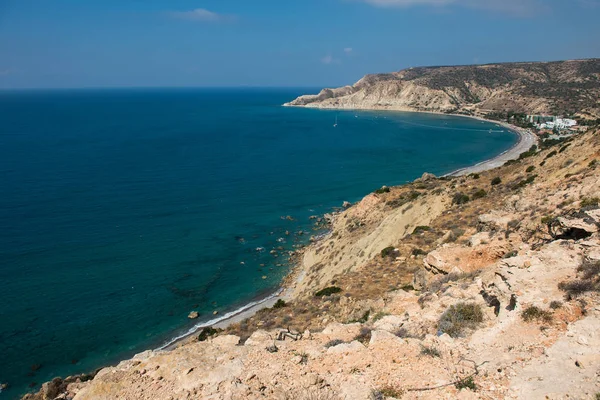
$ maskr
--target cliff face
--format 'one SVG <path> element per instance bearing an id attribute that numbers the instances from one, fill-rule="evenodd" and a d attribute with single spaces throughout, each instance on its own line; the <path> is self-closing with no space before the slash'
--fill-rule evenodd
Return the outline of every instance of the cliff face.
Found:
<path id="1" fill-rule="evenodd" d="M 532 114 L 551 114 L 558 115 L 580 113 L 600 118 L 600 59 L 590 59 L 542 63 L 513 63 L 467 66 L 428 67 L 411 68 L 394 73 L 367 75 L 353 85 L 337 89 L 324 89 L 317 95 L 304 95 L 285 105 L 324 108 L 357 109 L 382 109 L 408 111 L 454 112 L 470 114 L 483 114 L 495 111 L 511 111 Z"/>

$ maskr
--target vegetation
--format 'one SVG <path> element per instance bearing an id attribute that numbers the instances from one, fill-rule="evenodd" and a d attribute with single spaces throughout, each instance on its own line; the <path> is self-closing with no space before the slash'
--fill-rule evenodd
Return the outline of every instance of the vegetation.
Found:
<path id="1" fill-rule="evenodd" d="M 376 194 L 380 194 L 389 193 L 390 192 L 390 188 L 386 186 L 384 186 L 381 188 L 376 190 L 375 192 Z"/>
<path id="2" fill-rule="evenodd" d="M 600 200 L 598 197 L 594 197 L 592 198 L 583 198 L 581 201 L 580 206 L 581 208 L 594 207 L 598 207 Z"/>
<path id="3" fill-rule="evenodd" d="M 561 290 L 566 292 L 568 299 L 577 297 L 588 292 L 600 292 L 600 261 L 585 260 L 577 269 L 578 275 L 578 279 L 559 283 L 558 288 Z"/>
<path id="4" fill-rule="evenodd" d="M 380 253 L 382 258 L 385 258 L 394 256 L 396 252 L 394 247 L 392 246 L 391 246 L 384 248 Z"/>
<path id="5" fill-rule="evenodd" d="M 550 301 L 549 307 L 554 310 L 560 309 L 562 306 L 563 305 L 562 302 L 558 301 L 552 301 L 551 303 Z"/>
<path id="6" fill-rule="evenodd" d="M 487 196 L 487 192 L 485 190 L 481 189 L 477 191 L 472 195 L 473 200 L 475 200 L 483 198 Z"/>
<path id="7" fill-rule="evenodd" d="M 219 333 L 219 330 L 215 329 L 211 327 L 204 327 L 198 336 L 198 341 L 202 342 L 207 340 L 209 338 Z"/>
<path id="8" fill-rule="evenodd" d="M 515 185 L 515 189 L 519 189 L 524 187 L 530 184 L 532 184 L 537 177 L 537 175 L 531 175 L 533 176 L 530 176 L 526 179 L 522 180 L 517 184 Z"/>
<path id="9" fill-rule="evenodd" d="M 329 296 L 333 294 L 339 293 L 343 290 L 341 288 L 334 286 L 330 287 L 328 287 L 321 290 L 315 293 L 315 297 L 320 297 Z"/>
<path id="10" fill-rule="evenodd" d="M 546 160 L 556 155 L 557 153 L 557 151 L 553 151 L 549 153 L 548 153 L 545 158 L 545 160 Z"/>
<path id="11" fill-rule="evenodd" d="M 452 204 L 454 204 L 459 205 L 468 203 L 470 200 L 469 196 L 461 192 L 459 192 L 455 194 L 452 200 Z"/>
<path id="12" fill-rule="evenodd" d="M 536 154 L 537 150 L 538 149 L 536 145 L 532 145 L 528 151 L 520 154 L 519 158 L 520 160 L 531 157 L 532 156 Z"/>
<path id="13" fill-rule="evenodd" d="M 427 253 L 427 252 L 419 248 L 416 248 L 411 251 L 411 253 L 412 255 L 417 256 L 422 255 L 426 255 Z"/>
<path id="14" fill-rule="evenodd" d="M 438 350 L 438 349 L 432 346 L 422 346 L 421 353 L 419 354 L 427 356 L 440 358 L 441 357 L 441 353 Z"/>
<path id="15" fill-rule="evenodd" d="M 413 234 L 418 234 L 429 231 L 432 229 L 428 226 L 418 226 L 414 229 Z"/>
<path id="16" fill-rule="evenodd" d="M 480 175 L 476 173 L 473 173 L 468 176 L 476 180 L 479 179 L 480 179 Z"/>
<path id="17" fill-rule="evenodd" d="M 362 327 L 359 333 L 354 339 L 360 342 L 365 345 L 368 344 L 371 338 L 371 329 L 366 327 Z"/>
<path id="18" fill-rule="evenodd" d="M 365 323 L 368 321 L 370 314 L 370 310 L 367 310 L 360 318 L 351 320 L 350 319 L 349 323 Z"/>
<path id="19" fill-rule="evenodd" d="M 477 387 L 474 381 L 472 376 L 462 379 L 455 383 L 455 387 L 459 390 L 465 389 L 469 389 L 473 391 L 477 391 Z"/>
<path id="20" fill-rule="evenodd" d="M 327 348 L 334 347 L 338 345 L 346 343 L 346 342 L 340 339 L 335 339 L 328 341 L 324 346 Z"/>
<path id="21" fill-rule="evenodd" d="M 449 307 L 441 317 L 438 323 L 439 332 L 446 333 L 452 337 L 459 337 L 464 334 L 467 330 L 475 329 L 483 320 L 483 312 L 480 305 L 475 303 L 465 303 L 463 302 Z"/>
<path id="22" fill-rule="evenodd" d="M 495 186 L 501 184 L 502 181 L 500 177 L 496 177 L 492 179 L 491 184 L 493 186 Z"/>
<path id="23" fill-rule="evenodd" d="M 552 322 L 552 313 L 548 311 L 539 308 L 535 306 L 530 306 L 524 310 L 521 314 L 522 319 L 526 322 L 540 321 L 548 323 Z"/>
<path id="24" fill-rule="evenodd" d="M 390 386 L 386 386 L 378 390 L 373 390 L 371 393 L 371 399 L 374 400 L 383 400 L 388 397 L 396 398 L 400 398 L 404 395 L 404 391 L 395 388 Z"/>
<path id="25" fill-rule="evenodd" d="M 526 173 L 530 173 L 534 171 L 536 167 L 534 166 L 530 166 L 526 169 Z"/>
<path id="26" fill-rule="evenodd" d="M 286 305 L 287 305 L 285 301 L 279 298 L 273 306 L 274 309 L 280 309 L 286 307 Z"/>

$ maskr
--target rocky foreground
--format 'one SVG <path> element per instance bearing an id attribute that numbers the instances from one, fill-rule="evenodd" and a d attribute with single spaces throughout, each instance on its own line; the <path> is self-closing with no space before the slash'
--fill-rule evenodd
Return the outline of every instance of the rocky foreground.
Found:
<path id="1" fill-rule="evenodd" d="M 427 174 L 409 185 L 381 189 L 333 217 L 330 236 L 310 245 L 302 255 L 300 265 L 288 281 L 293 300 L 259 312 L 254 317 L 219 332 L 208 331 L 170 352 L 149 351 L 88 377 L 75 377 L 46 383 L 38 394 L 25 396 L 29 399 L 382 399 L 598 399 L 600 391 L 600 163 L 600 132 L 596 130 L 548 147 L 524 153 L 521 159 L 482 174 L 440 179 Z"/>
<path id="2" fill-rule="evenodd" d="M 422 111 L 476 115 L 508 111 L 548 115 L 568 115 L 577 114 L 586 118 L 600 118 L 600 59 L 551 62 L 508 63 L 468 66 L 424 67 L 406 69 L 392 73 L 367 75 L 353 85 L 334 89 L 323 89 L 319 94 L 302 96 L 285 105 L 339 109 L 372 109 L 410 111 Z"/>

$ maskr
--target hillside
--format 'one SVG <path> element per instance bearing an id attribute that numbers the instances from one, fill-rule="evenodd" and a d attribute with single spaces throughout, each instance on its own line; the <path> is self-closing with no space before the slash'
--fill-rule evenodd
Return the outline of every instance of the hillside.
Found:
<path id="1" fill-rule="evenodd" d="M 570 61 L 511 63 L 465 66 L 418 67 L 385 74 L 367 75 L 353 85 L 335 89 L 324 89 L 317 95 L 304 95 L 285 105 L 324 108 L 361 109 L 381 109 L 411 111 L 424 111 L 448 113 L 461 113 L 471 115 L 484 115 L 490 112 L 510 111 L 531 114 L 562 115 L 578 114 L 600 119 L 600 59 Z"/>
<path id="2" fill-rule="evenodd" d="M 532 151 L 496 169 L 460 177 L 437 178 L 427 174 L 410 184 L 382 189 L 329 218 L 332 232 L 297 255 L 298 266 L 287 282 L 292 293 L 285 304 L 259 311 L 255 316 L 220 331 L 207 331 L 170 351 L 149 351 L 92 375 L 44 383 L 42 391 L 26 399 L 253 399 L 529 399 L 596 399 L 600 390 L 600 356 L 597 350 L 600 345 L 600 204 L 600 132 L 592 129 L 585 134 Z"/>

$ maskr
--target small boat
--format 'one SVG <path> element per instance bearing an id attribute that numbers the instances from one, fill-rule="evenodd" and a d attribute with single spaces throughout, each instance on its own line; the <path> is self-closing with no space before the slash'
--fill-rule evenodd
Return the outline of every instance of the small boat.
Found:
<path id="1" fill-rule="evenodd" d="M 337 127 L 338 125 L 338 119 L 336 114 L 335 123 L 333 126 L 333 127 Z"/>

